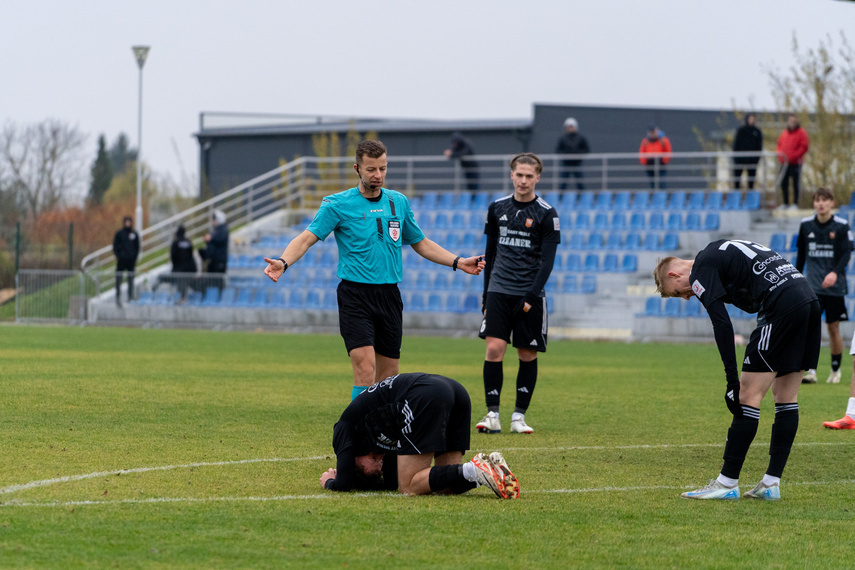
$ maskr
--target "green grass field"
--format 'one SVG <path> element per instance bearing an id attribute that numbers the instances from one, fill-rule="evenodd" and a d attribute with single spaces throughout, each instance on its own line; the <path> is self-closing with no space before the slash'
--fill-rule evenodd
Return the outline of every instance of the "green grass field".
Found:
<path id="1" fill-rule="evenodd" d="M 782 502 L 680 500 L 680 491 L 700 486 L 717 474 L 730 416 L 722 400 L 725 379 L 715 345 L 637 344 L 555 341 L 540 361 L 540 377 L 527 420 L 536 430 L 532 435 L 474 433 L 474 424 L 483 413 L 482 341 L 405 337 L 402 371 L 427 371 L 451 376 L 465 384 L 473 399 L 473 452 L 501 450 L 521 482 L 522 494 L 518 501 L 500 501 L 484 487 L 462 496 L 405 497 L 388 493 L 338 494 L 320 489 L 317 477 L 334 463 L 331 446 L 332 426 L 350 397 L 350 368 L 340 337 L 191 331 L 1 326 L 0 331 L 0 567 L 446 568 L 452 565 L 476 568 L 850 568 L 855 514 L 855 433 L 825 430 L 820 422 L 843 416 L 849 385 L 810 385 L 801 389 L 801 427 L 782 483 Z M 765 471 L 773 405 L 763 403 L 760 428 L 742 474 L 742 492 L 752 487 Z M 506 365 L 502 417 L 508 430 L 517 362 L 512 357 Z M 823 350 L 819 375 L 827 374 L 828 350 Z"/>

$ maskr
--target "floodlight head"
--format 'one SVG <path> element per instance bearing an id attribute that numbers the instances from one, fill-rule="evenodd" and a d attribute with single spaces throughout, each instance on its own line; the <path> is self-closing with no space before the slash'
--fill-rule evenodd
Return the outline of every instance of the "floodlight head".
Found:
<path id="1" fill-rule="evenodd" d="M 133 46 L 132 48 L 133 52 L 138 64 L 139 68 L 142 69 L 145 63 L 150 46 Z"/>

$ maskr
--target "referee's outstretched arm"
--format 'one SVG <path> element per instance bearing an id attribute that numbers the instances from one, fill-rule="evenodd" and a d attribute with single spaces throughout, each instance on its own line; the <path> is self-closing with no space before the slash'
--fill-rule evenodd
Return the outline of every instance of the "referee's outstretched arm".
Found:
<path id="1" fill-rule="evenodd" d="M 265 256 L 264 260 L 268 265 L 263 272 L 273 281 L 276 283 L 285 271 L 287 267 L 295 263 L 304 256 L 310 247 L 319 241 L 318 236 L 307 230 L 305 230 L 290 242 L 279 259 L 272 259 Z"/>
<path id="2" fill-rule="evenodd" d="M 467 273 L 473 275 L 478 275 L 485 266 L 482 255 L 464 258 L 448 251 L 431 240 L 427 238 L 411 245 L 411 246 L 418 254 L 432 262 L 462 270 Z M 455 260 L 457 261 L 455 268 Z"/>

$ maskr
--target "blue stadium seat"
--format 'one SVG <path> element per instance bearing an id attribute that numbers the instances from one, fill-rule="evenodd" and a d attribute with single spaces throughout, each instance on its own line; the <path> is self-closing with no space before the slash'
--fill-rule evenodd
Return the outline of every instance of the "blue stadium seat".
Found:
<path id="1" fill-rule="evenodd" d="M 444 271 L 436 272 L 433 282 L 432 289 L 440 291 L 446 291 L 451 289 L 451 284 L 453 276 L 451 272 Z"/>
<path id="2" fill-rule="evenodd" d="M 622 241 L 620 232 L 613 232 L 608 235 L 606 243 L 606 249 L 615 250 L 622 248 Z"/>
<path id="3" fill-rule="evenodd" d="M 432 213 L 426 210 L 420 210 L 416 215 L 416 221 L 418 226 L 423 229 L 429 229 L 433 227 L 433 217 Z"/>
<path id="4" fill-rule="evenodd" d="M 679 242 L 678 238 L 678 234 L 674 232 L 669 232 L 664 235 L 661 246 L 661 249 L 664 250 L 672 251 L 677 249 Z"/>
<path id="5" fill-rule="evenodd" d="M 464 191 L 457 196 L 454 201 L 453 209 L 465 211 L 471 209 L 472 202 L 473 196 L 468 192 Z"/>
<path id="6" fill-rule="evenodd" d="M 323 300 L 321 306 L 321 310 L 335 311 L 338 309 L 337 298 L 337 292 L 333 290 L 327 290 L 324 294 Z"/>
<path id="7" fill-rule="evenodd" d="M 755 190 L 751 190 L 746 193 L 744 202 L 741 209 L 748 210 L 756 210 L 760 209 L 761 203 L 761 193 Z"/>
<path id="8" fill-rule="evenodd" d="M 446 238 L 443 242 L 445 249 L 451 251 L 455 251 L 460 249 L 462 244 L 461 233 L 452 231 L 447 234 Z"/>
<path id="9" fill-rule="evenodd" d="M 590 253 L 592 254 L 587 254 L 585 258 L 584 271 L 589 272 L 595 272 L 599 271 L 599 254 Z"/>
<path id="10" fill-rule="evenodd" d="M 490 197 L 489 193 L 485 192 L 475 192 L 472 201 L 470 208 L 474 211 L 478 211 L 485 210 L 488 208 L 490 201 Z"/>
<path id="11" fill-rule="evenodd" d="M 447 312 L 457 313 L 462 311 L 462 306 L 460 296 L 457 294 L 450 294 L 446 296 L 445 302 L 444 309 Z"/>
<path id="12" fill-rule="evenodd" d="M 154 304 L 154 293 L 150 291 L 144 291 L 139 294 L 139 298 L 135 302 L 135 304 L 140 305 L 149 305 Z M 855 288 L 852 289 L 855 290 Z"/>
<path id="13" fill-rule="evenodd" d="M 603 234 L 596 232 L 591 232 L 588 237 L 587 243 L 586 245 L 587 249 L 602 249 L 604 244 L 603 239 Z"/>
<path id="14" fill-rule="evenodd" d="M 485 219 L 486 211 L 473 211 L 469 213 L 466 225 L 467 229 L 474 230 L 478 230 L 483 231 L 485 224 Z"/>
<path id="15" fill-rule="evenodd" d="M 408 199 L 411 209 L 416 212 L 423 210 L 423 198 L 416 196 L 418 197 L 413 197 Z"/>
<path id="16" fill-rule="evenodd" d="M 657 317 L 661 316 L 661 298 L 657 296 L 652 296 L 647 298 L 645 302 L 645 306 L 644 315 L 651 317 Z"/>
<path id="17" fill-rule="evenodd" d="M 288 303 L 289 293 L 293 293 L 298 291 L 297 289 L 293 289 L 289 291 L 288 289 L 274 289 L 272 294 L 270 300 L 269 304 L 271 308 L 284 308 L 288 307 Z"/>
<path id="18" fill-rule="evenodd" d="M 307 290 L 306 296 L 304 302 L 304 309 L 321 309 L 321 302 L 320 291 L 313 289 Z"/>
<path id="19" fill-rule="evenodd" d="M 617 212 L 612 215 L 610 229 L 615 230 L 623 230 L 627 228 L 627 223 L 626 214 L 623 212 Z"/>
<path id="20" fill-rule="evenodd" d="M 553 273 L 563 271 L 564 267 L 564 256 L 559 252 L 557 252 L 554 261 L 553 269 Z"/>
<path id="21" fill-rule="evenodd" d="M 234 306 L 239 307 L 249 307 L 252 301 L 253 293 L 253 289 L 246 287 L 239 289 L 237 296 L 234 301 Z"/>
<path id="22" fill-rule="evenodd" d="M 704 219 L 704 224 L 703 229 L 706 231 L 716 231 L 719 229 L 720 221 L 719 213 L 715 212 L 707 213 Z"/>
<path id="23" fill-rule="evenodd" d="M 787 251 L 787 236 L 782 233 L 776 233 L 771 236 L 769 248 L 779 253 Z"/>
<path id="24" fill-rule="evenodd" d="M 648 209 L 656 211 L 661 211 L 665 209 L 668 197 L 667 193 L 663 191 L 657 191 L 653 193 L 651 200 L 649 204 Z"/>
<path id="25" fill-rule="evenodd" d="M 335 266 L 337 262 L 335 255 L 332 249 L 326 247 L 321 250 L 321 254 L 320 258 L 318 262 L 318 266 L 324 268 L 331 268 Z"/>
<path id="26" fill-rule="evenodd" d="M 575 209 L 577 204 L 578 196 L 578 192 L 574 190 L 568 190 L 563 192 L 563 196 L 561 200 L 561 206 L 562 210 L 569 211 Z"/>
<path id="27" fill-rule="evenodd" d="M 419 292 L 415 292 L 410 295 L 409 301 L 406 307 L 406 310 L 413 311 L 417 312 L 425 310 L 425 306 L 424 295 Z"/>
<path id="28" fill-rule="evenodd" d="M 216 287 L 208 287 L 205 292 L 204 298 L 201 302 L 202 306 L 213 306 L 217 304 L 219 300 L 219 289 Z"/>
<path id="29" fill-rule="evenodd" d="M 578 292 L 578 288 L 577 279 L 576 275 L 568 274 L 564 274 L 561 285 L 559 289 L 560 293 L 565 294 L 574 294 Z"/>
<path id="30" fill-rule="evenodd" d="M 476 233 L 471 232 L 467 232 L 463 237 L 461 245 L 462 249 L 470 253 L 474 254 L 480 247 L 480 235 Z"/>
<path id="31" fill-rule="evenodd" d="M 701 317 L 701 304 L 698 298 L 693 295 L 683 306 L 683 315 L 687 317 Z"/>
<path id="32" fill-rule="evenodd" d="M 630 193 L 625 191 L 616 192 L 614 196 L 614 202 L 612 208 L 616 211 L 628 210 L 630 207 Z"/>
<path id="33" fill-rule="evenodd" d="M 581 294 L 592 294 L 596 292 L 597 284 L 596 275 L 584 275 L 582 279 L 580 290 Z"/>
<path id="34" fill-rule="evenodd" d="M 569 246 L 570 250 L 580 250 L 585 249 L 585 237 L 584 233 L 577 232 L 573 232 L 570 237 Z"/>
<path id="35" fill-rule="evenodd" d="M 668 216 L 666 227 L 667 230 L 679 231 L 682 227 L 682 217 L 681 213 L 677 212 L 671 212 Z"/>
<path id="36" fill-rule="evenodd" d="M 315 249 L 310 248 L 299 261 L 300 265 L 304 268 L 312 268 L 316 266 L 317 252 Z"/>
<path id="37" fill-rule="evenodd" d="M 305 308 L 306 304 L 305 303 L 306 296 L 305 292 L 299 289 L 293 289 L 288 292 L 286 306 L 290 308 Z"/>
<path id="38" fill-rule="evenodd" d="M 586 212 L 581 212 L 576 215 L 575 222 L 573 228 L 580 230 L 587 230 L 591 227 L 589 214 Z"/>
<path id="39" fill-rule="evenodd" d="M 594 208 L 598 210 L 607 210 L 611 209 L 612 198 L 613 196 L 612 192 L 605 190 L 606 191 L 601 191 L 597 194 L 595 203 Z"/>
<path id="40" fill-rule="evenodd" d="M 581 259 L 580 255 L 575 253 L 569 253 L 566 258 L 566 271 L 574 272 L 578 272 L 582 270 L 582 266 Z M 855 288 L 852 289 L 855 291 Z"/>
<path id="41" fill-rule="evenodd" d="M 433 293 L 428 297 L 427 310 L 433 312 L 439 312 L 443 311 L 442 297 L 438 294 Z"/>
<path id="42" fill-rule="evenodd" d="M 648 208 L 650 200 L 650 193 L 645 191 L 634 192 L 631 207 L 634 210 L 644 210 Z"/>
<path id="43" fill-rule="evenodd" d="M 701 224 L 701 217 L 699 213 L 695 212 L 691 212 L 687 214 L 685 222 L 685 229 L 688 231 L 699 231 L 702 229 Z"/>
<path id="44" fill-rule="evenodd" d="M 437 209 L 438 204 L 439 200 L 439 193 L 435 191 L 431 191 L 425 193 L 422 197 L 422 208 L 425 210 L 432 210 Z"/>
<path id="45" fill-rule="evenodd" d="M 622 263 L 621 267 L 621 271 L 626 272 L 636 272 L 638 269 L 638 256 L 634 254 L 625 254 Z"/>
<path id="46" fill-rule="evenodd" d="M 557 285 L 558 281 L 556 277 L 551 277 L 547 282 L 544 287 L 545 293 L 553 294 L 557 292 Z"/>
<path id="47" fill-rule="evenodd" d="M 193 291 L 188 293 L 187 304 L 192 306 L 196 306 L 201 305 L 203 298 L 203 294 L 198 291 Z"/>
<path id="48" fill-rule="evenodd" d="M 655 232 L 648 232 L 645 236 L 643 241 L 642 248 L 649 251 L 654 251 L 659 249 L 659 234 Z"/>
<path id="49" fill-rule="evenodd" d="M 447 214 L 441 211 L 437 213 L 437 214 L 434 220 L 433 227 L 435 229 L 445 230 L 449 228 L 449 223 Z"/>
<path id="50" fill-rule="evenodd" d="M 578 211 L 592 210 L 594 207 L 594 194 L 591 192 L 582 192 L 578 197 L 577 203 L 574 209 Z"/>
<path id="51" fill-rule="evenodd" d="M 454 194 L 450 192 L 441 193 L 438 201 L 437 208 L 441 210 L 453 210 L 455 207 L 455 200 L 456 198 Z"/>
<path id="52" fill-rule="evenodd" d="M 796 252 L 798 248 L 798 233 L 794 234 L 793 234 L 790 242 L 789 249 L 790 252 Z"/>
<path id="53" fill-rule="evenodd" d="M 480 296 L 473 294 L 469 294 L 465 299 L 463 305 L 463 312 L 481 312 L 481 305 Z"/>
<path id="54" fill-rule="evenodd" d="M 693 191 L 689 196 L 687 207 L 688 210 L 700 210 L 704 208 L 705 193 L 702 191 Z"/>
<path id="55" fill-rule="evenodd" d="M 263 287 L 255 290 L 255 293 L 250 304 L 251 307 L 258 308 L 262 308 L 268 305 L 268 299 L 270 294 L 271 288 L 269 287 Z"/>
<path id="56" fill-rule="evenodd" d="M 722 203 L 723 197 L 722 193 L 717 191 L 713 191 L 708 193 L 706 198 L 705 209 L 717 211 L 722 209 Z"/>
<path id="57" fill-rule="evenodd" d="M 686 195 L 686 191 L 676 191 L 671 193 L 669 197 L 668 208 L 672 210 L 679 210 L 681 211 L 685 209 Z"/>
<path id="58" fill-rule="evenodd" d="M 452 216 L 451 221 L 451 228 L 459 230 L 465 229 L 467 225 L 468 215 L 460 211 L 456 211 Z"/>
<path id="59" fill-rule="evenodd" d="M 681 304 L 684 303 L 682 299 L 675 297 L 670 297 L 665 300 L 664 307 L 662 310 L 662 316 L 667 317 L 679 317 L 680 315 Z"/>
<path id="60" fill-rule="evenodd" d="M 606 254 L 604 257 L 602 271 L 607 272 L 614 272 L 618 271 L 619 267 L 619 262 L 617 254 Z"/>
<path id="61" fill-rule="evenodd" d="M 603 212 L 598 212 L 595 216 L 593 226 L 593 230 L 600 230 L 600 231 L 609 229 L 608 213 Z"/>
<path id="62" fill-rule="evenodd" d="M 733 191 L 727 193 L 722 209 L 728 211 L 739 210 L 741 203 L 741 195 L 739 191 Z"/>
<path id="63" fill-rule="evenodd" d="M 560 211 L 561 207 L 561 193 L 557 191 L 551 191 L 546 193 L 543 197 L 545 201 L 551 205 L 555 209 Z"/>
<path id="64" fill-rule="evenodd" d="M 631 215 L 629 223 L 629 230 L 642 230 L 646 227 L 645 215 L 640 212 L 636 212 Z"/>
<path id="65" fill-rule="evenodd" d="M 664 216 L 661 211 L 655 211 L 650 214 L 648 221 L 647 227 L 651 230 L 661 230 L 665 229 Z"/>
<path id="66" fill-rule="evenodd" d="M 624 245 L 624 249 L 631 250 L 636 250 L 641 249 L 641 237 L 639 233 L 635 232 L 631 232 L 627 234 L 626 239 Z"/>

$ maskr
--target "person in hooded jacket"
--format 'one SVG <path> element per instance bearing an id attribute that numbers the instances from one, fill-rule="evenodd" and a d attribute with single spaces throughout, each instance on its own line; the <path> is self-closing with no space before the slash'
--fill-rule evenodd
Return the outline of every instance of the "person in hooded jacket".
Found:
<path id="1" fill-rule="evenodd" d="M 779 154 L 779 162 L 786 165 L 785 173 L 781 181 L 782 199 L 782 206 L 791 209 L 797 209 L 799 200 L 800 178 L 804 155 L 809 151 L 809 139 L 807 133 L 800 125 L 796 114 L 791 114 L 788 118 L 786 127 L 779 137 L 777 143 L 777 150 Z M 793 185 L 793 202 L 789 202 L 789 186 L 791 180 Z"/>
<path id="2" fill-rule="evenodd" d="M 135 265 L 139 254 L 140 242 L 138 234 L 133 228 L 133 219 L 129 216 L 124 216 L 123 225 L 116 233 L 113 242 L 113 251 L 117 261 L 115 278 L 116 300 L 117 307 L 121 307 L 121 288 L 124 271 L 128 276 L 128 300 L 134 300 L 134 287 Z"/>
<path id="3" fill-rule="evenodd" d="M 452 141 L 451 147 L 443 152 L 445 156 L 452 159 L 459 159 L 467 182 L 467 189 L 471 191 L 477 191 L 479 188 L 479 181 L 478 162 L 470 158 L 475 152 L 469 140 L 460 132 L 454 132 L 451 137 Z"/>
<path id="4" fill-rule="evenodd" d="M 170 260 L 172 264 L 172 272 L 175 276 L 174 281 L 181 294 L 181 298 L 185 300 L 188 287 L 197 269 L 196 263 L 193 253 L 193 245 L 191 241 L 186 238 L 186 231 L 183 226 L 179 226 L 176 231 L 175 238 L 171 245 L 170 254 Z"/>
<path id="5" fill-rule="evenodd" d="M 752 156 L 737 156 L 733 158 L 734 167 L 733 174 L 733 189 L 739 189 L 742 172 L 747 170 L 747 183 L 749 189 L 753 189 L 755 180 L 757 167 L 760 157 L 759 153 L 763 148 L 763 135 L 759 128 L 755 126 L 756 116 L 752 113 L 745 116 L 743 125 L 738 128 L 735 134 L 733 146 L 733 152 L 753 152 L 759 154 Z"/>
<path id="6" fill-rule="evenodd" d="M 578 123 L 575 118 L 569 117 L 564 121 L 565 133 L 558 141 L 555 151 L 556 154 L 578 155 L 590 153 L 590 148 L 587 139 L 578 132 Z M 582 161 L 578 158 L 568 158 L 562 160 L 562 168 L 560 174 L 561 182 L 560 189 L 565 190 L 568 186 L 568 179 L 572 174 L 576 179 L 576 186 L 577 190 L 584 190 L 583 173 L 580 168 Z"/>

